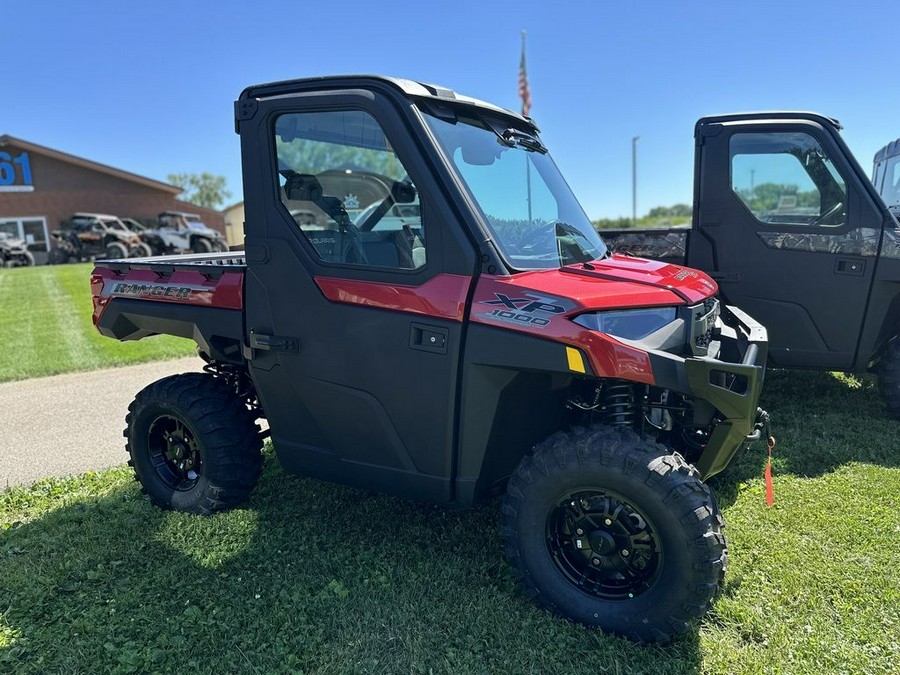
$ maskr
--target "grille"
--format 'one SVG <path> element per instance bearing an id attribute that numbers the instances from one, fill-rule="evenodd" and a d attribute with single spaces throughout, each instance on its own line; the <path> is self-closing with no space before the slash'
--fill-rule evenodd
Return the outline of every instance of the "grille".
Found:
<path id="1" fill-rule="evenodd" d="M 698 356 L 707 355 L 710 344 L 715 337 L 716 325 L 720 310 L 719 300 L 715 298 L 710 298 L 702 303 L 689 308 L 691 313 L 690 347 L 693 354 Z"/>

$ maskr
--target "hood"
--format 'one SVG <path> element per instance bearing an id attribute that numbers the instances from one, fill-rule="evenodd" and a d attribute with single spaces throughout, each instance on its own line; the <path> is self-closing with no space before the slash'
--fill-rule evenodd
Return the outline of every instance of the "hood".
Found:
<path id="1" fill-rule="evenodd" d="M 0 247 L 11 249 L 25 249 L 26 245 L 25 241 L 21 239 L 7 236 L 8 237 L 0 237 Z"/>
<path id="2" fill-rule="evenodd" d="M 161 238 L 162 233 L 160 229 L 154 228 L 147 228 L 138 234 L 141 238 L 146 237 L 152 237 Z"/>
<path id="3" fill-rule="evenodd" d="M 609 258 L 585 264 L 570 265 L 560 269 L 527 272 L 504 278 L 510 285 L 570 301 L 580 310 L 599 310 L 698 303 L 716 294 L 718 290 L 717 283 L 701 271 L 672 264 L 620 255 L 614 255 Z"/>

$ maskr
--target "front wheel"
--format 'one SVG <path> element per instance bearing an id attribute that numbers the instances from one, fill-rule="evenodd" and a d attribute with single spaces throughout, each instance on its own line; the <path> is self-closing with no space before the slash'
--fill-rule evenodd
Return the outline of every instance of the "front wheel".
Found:
<path id="1" fill-rule="evenodd" d="M 137 479 L 152 502 L 162 508 L 201 514 L 209 514 L 238 506 L 246 499 L 258 480 L 262 465 L 260 432 L 254 417 L 226 381 L 208 374 L 190 373 L 163 378 L 143 389 L 130 405 L 125 432 L 130 461 Z"/>
<path id="2" fill-rule="evenodd" d="M 684 631 L 708 610 L 722 582 L 728 557 L 722 519 L 712 495 L 694 468 L 662 446 L 642 439 L 632 432 L 600 426 L 553 435 L 521 462 L 511 478 L 503 507 L 503 531 L 506 553 L 527 595 L 540 605 L 569 619 L 641 642 L 663 642 Z"/>

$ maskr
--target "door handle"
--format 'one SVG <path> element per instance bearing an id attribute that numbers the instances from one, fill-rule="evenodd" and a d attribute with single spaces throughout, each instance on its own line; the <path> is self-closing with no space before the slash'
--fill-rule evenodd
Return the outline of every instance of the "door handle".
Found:
<path id="1" fill-rule="evenodd" d="M 449 333 L 447 329 L 440 327 L 416 323 L 412 323 L 410 329 L 410 340 L 409 344 L 410 348 L 430 352 L 443 354 L 447 354 Z"/>
<path id="2" fill-rule="evenodd" d="M 853 276 L 863 276 L 865 272 L 866 260 L 861 258 L 838 257 L 835 262 L 834 273 Z"/>
<path id="3" fill-rule="evenodd" d="M 250 348 L 255 349 L 295 353 L 299 351 L 299 341 L 297 338 L 253 333 L 251 331 L 250 336 Z"/>

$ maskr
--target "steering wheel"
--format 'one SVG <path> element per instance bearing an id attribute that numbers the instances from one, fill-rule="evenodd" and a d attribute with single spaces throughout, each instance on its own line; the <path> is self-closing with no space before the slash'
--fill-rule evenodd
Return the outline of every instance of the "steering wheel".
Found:
<path id="1" fill-rule="evenodd" d="M 357 226 L 358 231 L 372 231 L 377 223 L 386 215 L 395 204 L 393 197 L 389 192 L 372 212 L 368 214 L 364 221 Z"/>
<path id="2" fill-rule="evenodd" d="M 811 224 L 813 226 L 818 226 L 824 224 L 843 209 L 843 202 L 837 202 L 827 211 L 814 220 Z"/>
<path id="3" fill-rule="evenodd" d="M 519 254 L 527 254 L 531 253 L 530 248 L 549 239 L 556 241 L 556 222 L 552 221 L 540 225 L 526 232 L 521 239 L 517 242 L 516 247 Z"/>

